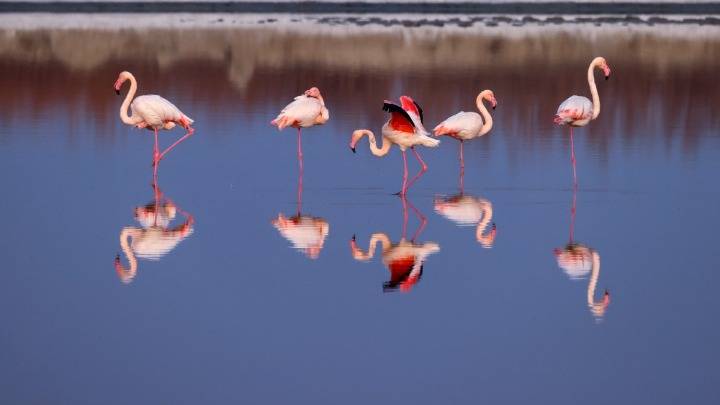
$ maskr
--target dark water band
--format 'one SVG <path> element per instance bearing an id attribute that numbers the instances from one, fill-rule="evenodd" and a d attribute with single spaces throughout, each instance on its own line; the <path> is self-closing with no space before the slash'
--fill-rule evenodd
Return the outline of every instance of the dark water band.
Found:
<path id="1" fill-rule="evenodd" d="M 12 1 L 0 3 L 0 13 L 20 12 L 83 13 L 293 13 L 316 14 L 363 14 L 376 13 L 457 14 L 546 14 L 621 15 L 644 14 L 658 15 L 667 14 L 694 15 L 720 14 L 720 2 L 712 3 L 584 3 L 562 2 L 532 3 L 394 3 L 312 2 L 183 2 L 51 2 L 33 2 Z"/>

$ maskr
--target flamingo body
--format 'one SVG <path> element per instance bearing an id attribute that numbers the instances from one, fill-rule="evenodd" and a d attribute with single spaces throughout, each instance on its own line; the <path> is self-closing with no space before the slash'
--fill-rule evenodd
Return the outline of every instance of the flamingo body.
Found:
<path id="1" fill-rule="evenodd" d="M 277 126 L 279 130 L 289 126 L 300 128 L 305 128 L 326 123 L 329 119 L 329 111 L 325 106 L 324 101 L 317 88 L 313 87 L 301 95 L 297 96 L 294 100 L 281 110 L 280 114 L 270 124 Z"/>
<path id="2" fill-rule="evenodd" d="M 391 118 L 385 124 L 382 129 L 382 133 L 384 137 L 400 147 L 402 151 L 415 146 L 420 145 L 428 147 L 435 147 L 439 145 L 439 140 L 431 138 L 429 132 L 424 128 L 422 110 L 416 102 L 411 98 L 407 96 L 400 96 L 401 103 L 398 105 L 390 101 L 384 101 L 383 110 L 391 113 Z"/>
<path id="3" fill-rule="evenodd" d="M 146 127 L 149 129 L 164 129 L 168 130 L 174 128 L 177 122 L 184 120 L 191 124 L 195 121 L 186 115 L 181 110 L 168 100 L 158 95 L 143 95 L 135 98 L 130 105 L 131 113 L 131 119 L 138 122 L 135 126 L 142 127 Z"/>
<path id="4" fill-rule="evenodd" d="M 559 125 L 568 125 L 576 127 L 586 126 L 592 118 L 593 114 L 593 104 L 588 98 L 583 96 L 573 95 L 561 103 L 557 111 L 556 117 L 554 122 Z"/>
<path id="5" fill-rule="evenodd" d="M 439 124 L 434 130 L 436 136 L 449 135 L 462 140 L 469 140 L 477 137 L 480 133 L 483 123 L 481 116 L 475 112 L 459 112 Z"/>

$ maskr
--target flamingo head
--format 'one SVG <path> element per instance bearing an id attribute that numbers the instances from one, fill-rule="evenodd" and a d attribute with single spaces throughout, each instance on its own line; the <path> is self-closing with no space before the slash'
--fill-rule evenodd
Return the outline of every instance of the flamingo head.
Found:
<path id="1" fill-rule="evenodd" d="M 312 87 L 304 92 L 305 95 L 309 97 L 318 98 L 322 97 L 321 96 L 320 91 L 317 87 Z"/>
<path id="2" fill-rule="evenodd" d="M 119 74 L 118 78 L 113 86 L 115 91 L 118 96 L 120 93 L 120 89 L 123 83 L 131 76 L 130 72 L 126 71 L 124 71 Z"/>
<path id="3" fill-rule="evenodd" d="M 365 131 L 363 130 L 355 130 L 352 135 L 350 143 L 350 148 L 354 154 L 355 152 L 356 154 L 356 145 L 361 138 L 365 135 Z M 370 141 L 370 142 L 374 142 L 373 138 L 371 136 Z"/>
<path id="4" fill-rule="evenodd" d="M 497 105 L 497 101 L 495 97 L 494 92 L 491 90 L 485 90 L 484 93 L 485 93 L 483 98 L 488 101 L 491 105 L 493 109 L 495 109 Z"/>
<path id="5" fill-rule="evenodd" d="M 605 80 L 608 80 L 610 76 L 611 72 L 611 70 L 605 58 L 601 57 L 597 57 L 594 61 L 595 66 L 603 70 L 604 76 L 605 76 Z"/>

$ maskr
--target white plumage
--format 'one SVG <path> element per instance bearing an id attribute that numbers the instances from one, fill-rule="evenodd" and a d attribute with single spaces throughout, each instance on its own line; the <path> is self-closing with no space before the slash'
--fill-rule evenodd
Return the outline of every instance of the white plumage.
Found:
<path id="1" fill-rule="evenodd" d="M 573 95 L 561 103 L 557 110 L 556 123 L 561 125 L 584 126 L 592 119 L 593 113 L 593 104 L 588 98 L 583 96 Z"/>
<path id="2" fill-rule="evenodd" d="M 270 124 L 276 125 L 280 131 L 285 127 L 292 126 L 302 128 L 323 124 L 329 120 L 329 111 L 325 106 L 324 101 L 317 88 L 314 87 L 306 91 L 303 95 L 296 96 L 293 101 L 283 108 L 276 118 Z"/>
<path id="3" fill-rule="evenodd" d="M 479 113 L 471 112 L 466 112 L 462 111 L 441 122 L 435 129 L 436 132 L 441 128 L 445 128 L 450 133 L 454 134 L 454 136 L 463 140 L 469 140 L 477 136 L 478 136 L 483 125 L 483 121 Z"/>
<path id="4" fill-rule="evenodd" d="M 191 125 L 194 121 L 179 110 L 176 106 L 166 99 L 158 95 L 144 95 L 135 98 L 131 103 L 130 108 L 132 113 L 131 118 L 135 120 L 139 118 L 146 126 L 154 128 L 162 128 L 169 129 L 167 124 L 172 124 L 171 128 L 175 126 L 174 122 L 179 122 L 184 117 Z"/>

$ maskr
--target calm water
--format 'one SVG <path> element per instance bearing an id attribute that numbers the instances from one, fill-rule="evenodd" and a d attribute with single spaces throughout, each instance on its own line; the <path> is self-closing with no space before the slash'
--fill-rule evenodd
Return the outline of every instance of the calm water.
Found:
<path id="1" fill-rule="evenodd" d="M 267 31 L 142 32 L 72 31 L 3 32 L 0 38 L 0 150 L 3 280 L 0 284 L 1 334 L 0 397 L 4 403 L 516 403 L 717 403 L 720 399 L 717 286 L 720 257 L 716 246 L 720 126 L 719 40 L 661 37 L 627 31 L 623 36 L 590 31 L 583 41 L 561 34 L 544 37 L 430 36 L 398 40 L 388 33 L 343 36 Z M 402 163 L 397 149 L 381 160 L 370 155 L 365 141 L 353 156 L 347 144 L 355 128 L 379 129 L 386 118 L 381 101 L 409 93 L 423 106 L 429 128 L 459 110 L 472 110 L 477 92 L 491 87 L 499 102 L 491 135 L 465 145 L 464 195 L 459 195 L 458 144 L 446 138 L 437 150 L 420 149 L 430 169 L 404 201 L 391 194 L 400 188 Z M 196 134 L 161 162 L 158 201 L 151 185 L 151 133 L 122 126 L 116 114 L 122 100 L 110 88 L 123 69 L 136 73 L 142 93 L 161 93 L 196 120 Z M 598 120 L 575 133 L 580 188 L 573 194 L 567 131 L 551 125 L 557 104 L 572 93 L 588 95 L 585 72 L 593 55 L 605 55 L 614 71 L 610 82 L 598 81 L 603 110 Z M 313 84 L 321 88 L 332 114 L 329 124 L 304 132 L 303 200 L 300 205 L 294 131 L 279 132 L 268 123 L 289 100 Z M 384 242 L 418 253 L 417 259 L 385 260 L 381 252 Z M 176 130 L 161 137 L 166 146 L 183 133 Z M 145 242 L 123 250 L 120 238 Z M 379 243 L 372 257 L 367 251 L 371 237 Z M 131 275 L 127 252 L 137 260 Z"/>

